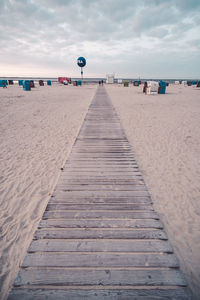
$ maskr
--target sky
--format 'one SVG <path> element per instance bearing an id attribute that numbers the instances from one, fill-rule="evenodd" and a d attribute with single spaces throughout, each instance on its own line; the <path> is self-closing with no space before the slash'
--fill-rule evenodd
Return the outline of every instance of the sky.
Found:
<path id="1" fill-rule="evenodd" d="M 77 58 L 81 56 L 86 58 L 87 63 L 83 70 L 85 77 L 104 77 L 108 74 L 115 74 L 116 78 L 188 78 L 200 79 L 200 0 L 74 0 L 0 0 L 0 47 L 1 51 L 0 66 L 0 76 L 15 76 L 56 77 L 61 76 L 80 77 L 80 68 L 77 64 Z"/>

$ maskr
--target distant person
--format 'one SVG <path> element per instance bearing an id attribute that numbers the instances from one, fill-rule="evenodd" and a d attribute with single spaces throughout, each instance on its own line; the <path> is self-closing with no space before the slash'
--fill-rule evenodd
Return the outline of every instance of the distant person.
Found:
<path id="1" fill-rule="evenodd" d="M 101 81 L 99 81 L 99 87 L 101 85 Z"/>
<path id="2" fill-rule="evenodd" d="M 147 82 L 145 82 L 144 85 L 143 89 L 143 93 L 145 93 L 146 95 L 147 89 Z"/>
<path id="3" fill-rule="evenodd" d="M 103 79 L 101 82 L 101 83 L 103 87 Z"/>
<path id="4" fill-rule="evenodd" d="M 6 84 L 7 83 L 3 82 L 3 88 L 7 88 Z"/>

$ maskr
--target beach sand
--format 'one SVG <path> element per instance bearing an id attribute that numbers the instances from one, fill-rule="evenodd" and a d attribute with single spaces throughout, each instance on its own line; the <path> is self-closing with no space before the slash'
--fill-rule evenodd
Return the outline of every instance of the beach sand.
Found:
<path id="1" fill-rule="evenodd" d="M 45 208 L 80 128 L 89 105 L 95 93 L 96 86 L 88 85 L 80 87 L 66 86 L 55 84 L 51 86 L 37 87 L 30 92 L 26 92 L 16 85 L 0 90 L 0 166 L 1 170 L 0 181 L 1 204 L 0 209 L 1 230 L 0 251 L 1 261 L 0 265 L 1 279 L 0 285 L 2 289 L 0 298 L 4 299 L 17 273 L 19 265 L 22 261 Z M 144 95 L 141 87 L 125 87 L 114 85 L 107 85 L 106 89 L 118 113 L 126 133 L 135 153 L 136 158 L 154 203 L 155 210 L 159 213 L 187 279 L 196 295 L 200 295 L 200 233 L 200 193 L 199 189 L 200 175 L 200 130 L 199 126 L 200 112 L 200 90 L 193 87 L 175 86 L 168 86 L 166 95 Z"/>
<path id="2" fill-rule="evenodd" d="M 142 93 L 142 87 L 124 87 L 115 85 L 107 85 L 106 89 L 121 120 L 123 127 L 132 146 L 141 171 L 154 203 L 154 207 L 160 216 L 179 261 L 186 278 L 195 295 L 195 299 L 199 299 L 200 295 L 200 128 L 199 124 L 200 120 L 200 88 L 170 85 L 167 89 L 167 94 L 163 95 L 146 95 Z"/>
<path id="3" fill-rule="evenodd" d="M 0 192 L 1 196 L 0 209 L 0 285 L 1 288 L 0 299 L 5 299 L 9 289 L 17 274 L 19 265 L 22 261 L 25 255 L 26 251 L 44 211 L 51 194 L 58 180 L 59 176 L 84 119 L 87 110 L 96 90 L 96 86 L 88 85 L 80 87 L 58 85 L 56 83 L 51 86 L 38 86 L 30 91 L 25 91 L 17 85 L 10 86 L 6 89 L 1 88 L 0 93 L 0 166 L 1 171 L 0 178 Z"/>

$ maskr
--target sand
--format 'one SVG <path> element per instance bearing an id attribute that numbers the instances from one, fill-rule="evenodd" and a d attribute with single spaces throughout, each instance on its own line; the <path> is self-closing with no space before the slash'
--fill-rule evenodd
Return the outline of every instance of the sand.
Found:
<path id="1" fill-rule="evenodd" d="M 6 89 L 0 88 L 0 176 L 0 192 L 1 196 L 0 209 L 0 286 L 1 288 L 0 299 L 5 299 L 9 289 L 17 274 L 19 265 L 22 261 L 25 255 L 26 251 L 44 211 L 51 194 L 56 184 L 64 164 L 71 149 L 95 92 L 97 86 L 88 85 L 80 87 L 58 85 L 56 83 L 51 86 L 38 87 L 29 91 L 24 91 L 18 85 L 10 86 Z"/>
<path id="2" fill-rule="evenodd" d="M 0 299 L 4 299 L 11 285 L 17 274 L 19 264 L 21 263 L 41 217 L 77 135 L 87 110 L 96 90 L 96 86 L 89 86 L 77 87 L 54 84 L 53 86 L 37 87 L 30 92 L 26 92 L 16 85 L 0 90 L 0 183 L 1 202 L 0 207 L 1 238 L 0 243 L 0 280 L 1 291 Z M 153 200 L 155 210 L 159 213 L 174 249 L 179 258 L 181 267 L 194 293 L 200 295 L 200 200 L 200 130 L 199 126 L 200 114 L 200 90 L 193 87 L 175 86 L 168 86 L 166 95 L 144 95 L 141 87 L 122 87 L 107 84 L 106 88 L 118 113 L 129 140 L 132 145 L 140 168 Z"/>
<path id="3" fill-rule="evenodd" d="M 142 92 L 142 87 L 123 87 L 111 85 L 107 85 L 106 89 L 120 117 L 121 121 L 129 140 L 133 147 L 134 153 L 153 201 L 155 210 L 159 213 L 170 240 L 179 259 L 181 268 L 197 300 L 200 296 L 200 125 L 200 88 L 179 86 L 172 85 L 167 88 L 167 94 L 163 95 L 144 95 Z"/>

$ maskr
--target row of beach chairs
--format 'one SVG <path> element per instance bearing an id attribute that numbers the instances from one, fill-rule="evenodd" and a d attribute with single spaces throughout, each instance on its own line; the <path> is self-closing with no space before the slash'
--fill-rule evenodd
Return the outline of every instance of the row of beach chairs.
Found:
<path id="1" fill-rule="evenodd" d="M 18 82 L 19 86 L 23 86 L 23 89 L 27 91 L 32 90 L 30 89 L 35 87 L 35 85 L 34 80 L 19 80 Z M 43 80 L 39 80 L 39 84 L 40 86 L 44 86 L 44 82 Z M 51 80 L 47 80 L 47 85 L 51 85 Z"/>

